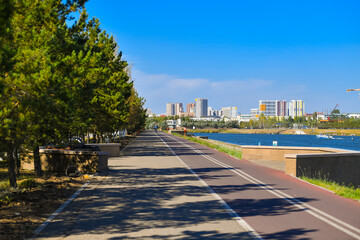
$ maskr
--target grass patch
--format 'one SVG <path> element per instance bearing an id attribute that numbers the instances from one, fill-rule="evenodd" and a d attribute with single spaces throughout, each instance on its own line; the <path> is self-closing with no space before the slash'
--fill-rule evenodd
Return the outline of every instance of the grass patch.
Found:
<path id="1" fill-rule="evenodd" d="M 223 129 L 214 129 L 208 128 L 210 129 L 198 129 L 192 130 L 194 129 L 188 129 L 187 131 L 190 133 L 219 133 L 223 132 Z"/>
<path id="2" fill-rule="evenodd" d="M 323 179 L 319 179 L 306 177 L 300 177 L 300 179 L 332 191 L 336 194 L 343 197 L 356 200 L 360 200 L 360 188 L 356 188 L 352 186 L 347 186 L 336 183 L 336 182 Z"/>
<path id="3" fill-rule="evenodd" d="M 33 179 L 36 177 L 34 171 L 22 170 L 21 170 L 19 175 L 17 175 L 17 181 L 19 189 L 14 189 L 10 187 L 8 176 L 8 170 L 5 168 L 0 168 L 0 206 L 2 205 L 6 205 L 11 203 L 13 199 L 14 192 L 20 191 L 20 189 L 26 189 L 38 187 L 40 185 Z"/>
<path id="4" fill-rule="evenodd" d="M 0 191 L 9 189 L 9 183 L 8 170 L 5 168 L 0 168 Z M 26 170 L 20 170 L 20 174 L 16 176 L 18 181 L 24 180 L 31 179 L 35 178 L 36 176 L 34 171 Z"/>
<path id="5" fill-rule="evenodd" d="M 182 135 L 176 133 L 172 133 L 172 134 L 183 138 L 189 140 L 206 146 L 219 151 L 225 153 L 239 159 L 243 158 L 242 157 L 242 153 L 241 151 L 226 147 L 215 144 L 199 138 L 193 137 L 186 137 Z"/>

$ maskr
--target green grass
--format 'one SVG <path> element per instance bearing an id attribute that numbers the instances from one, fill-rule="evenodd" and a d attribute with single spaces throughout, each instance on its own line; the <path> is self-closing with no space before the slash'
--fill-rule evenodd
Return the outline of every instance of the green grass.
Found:
<path id="1" fill-rule="evenodd" d="M 193 137 L 186 137 L 182 135 L 176 133 L 172 133 L 172 134 L 183 138 L 194 142 L 198 143 L 225 153 L 239 159 L 243 158 L 242 157 L 242 152 L 234 149 L 218 145 L 207 141 L 199 138 Z"/>
<path id="2" fill-rule="evenodd" d="M 324 188 L 334 192 L 336 194 L 343 197 L 356 200 L 360 200 L 360 188 L 356 188 L 352 186 L 347 186 L 336 183 L 337 182 L 321 179 L 312 178 L 304 177 L 300 177 L 300 179 Z"/>
<path id="3" fill-rule="evenodd" d="M 9 188 L 8 170 L 5 168 L 0 168 L 0 191 Z M 34 171 L 25 170 L 21 170 L 20 173 L 21 174 L 17 176 L 17 181 L 25 180 L 28 179 L 32 179 L 36 177 Z"/>
<path id="4" fill-rule="evenodd" d="M 36 176 L 34 171 L 25 170 L 21 170 L 19 175 L 17 177 L 18 188 L 16 189 L 11 188 L 9 183 L 8 174 L 8 170 L 5 168 L 0 168 L 0 206 L 10 204 L 13 200 L 14 193 L 23 191 L 27 189 L 34 188 L 40 186 L 40 182 L 39 184 L 35 179 Z"/>
<path id="5" fill-rule="evenodd" d="M 223 131 L 223 129 L 198 129 L 192 130 L 194 129 L 188 129 L 188 131 L 187 129 L 188 133 L 219 133 Z"/>

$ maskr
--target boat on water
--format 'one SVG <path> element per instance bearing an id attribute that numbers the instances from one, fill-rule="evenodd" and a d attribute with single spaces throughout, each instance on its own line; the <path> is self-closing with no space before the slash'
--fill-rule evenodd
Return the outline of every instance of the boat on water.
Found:
<path id="1" fill-rule="evenodd" d="M 330 135 L 324 134 L 320 134 L 316 135 L 317 138 L 324 139 L 334 139 L 334 137 Z"/>

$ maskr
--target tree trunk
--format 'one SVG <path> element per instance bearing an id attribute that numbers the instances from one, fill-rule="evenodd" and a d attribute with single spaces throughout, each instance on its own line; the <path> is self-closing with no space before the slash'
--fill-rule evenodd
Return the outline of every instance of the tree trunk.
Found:
<path id="1" fill-rule="evenodd" d="M 16 148 L 14 151 L 14 156 L 16 164 L 16 174 L 18 177 L 20 173 L 21 163 L 20 158 L 18 152 L 18 151 Z"/>
<path id="2" fill-rule="evenodd" d="M 37 177 L 40 177 L 42 175 L 41 164 L 39 150 L 39 146 L 38 146 L 34 148 L 33 152 L 34 162 L 34 166 L 35 172 Z"/>
<path id="3" fill-rule="evenodd" d="M 8 152 L 7 153 L 7 158 L 8 170 L 10 186 L 16 188 L 17 186 L 16 178 L 15 167 L 14 149 L 10 148 L 12 149 Z"/>
<path id="4" fill-rule="evenodd" d="M 85 144 L 85 135 L 83 131 L 81 134 L 83 144 Z"/>
<path id="5" fill-rule="evenodd" d="M 83 143 L 83 144 L 87 143 L 85 141 L 85 133 L 83 132 L 81 132 L 81 140 Z"/>

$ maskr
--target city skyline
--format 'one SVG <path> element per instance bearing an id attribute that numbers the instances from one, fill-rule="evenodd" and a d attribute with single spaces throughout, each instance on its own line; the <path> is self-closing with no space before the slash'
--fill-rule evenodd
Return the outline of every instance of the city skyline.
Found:
<path id="1" fill-rule="evenodd" d="M 249 112 L 242 113 L 237 111 L 237 107 L 231 106 L 232 107 L 227 106 L 227 107 L 224 106 L 219 109 L 213 109 L 211 105 L 208 104 L 208 99 L 196 98 L 194 103 L 186 103 L 186 111 L 183 107 L 183 103 L 166 103 L 166 114 L 158 114 L 156 115 L 177 116 L 188 116 L 197 118 L 206 117 L 218 117 L 235 118 L 240 115 L 251 115 L 252 118 L 258 118 L 258 116 L 262 114 L 265 116 L 288 117 L 288 116 L 295 117 L 300 117 L 313 114 L 314 113 L 307 113 L 305 110 L 305 102 L 302 100 L 258 100 L 258 107 L 249 109 Z M 316 111 L 316 113 L 323 114 L 329 114 L 326 112 L 322 112 Z"/>
<path id="2" fill-rule="evenodd" d="M 209 99 L 216 99 L 216 105 L 212 103 L 212 108 L 219 109 L 223 106 L 238 106 L 238 112 L 247 112 L 258 99 L 303 99 L 307 104 L 307 112 L 330 111 L 337 103 L 341 112 L 360 112 L 360 100 L 356 92 L 345 92 L 350 88 L 360 88 L 360 33 L 359 29 L 360 15 L 360 1 L 303 1 L 299 2 L 285 1 L 270 2 L 266 1 L 228 1 L 224 2 L 212 1 L 185 1 L 179 2 L 159 1 L 155 3 L 136 1 L 108 1 L 106 5 L 98 0 L 90 0 L 86 6 L 90 16 L 101 18 L 101 27 L 114 36 L 124 57 L 132 66 L 132 75 L 138 94 L 146 99 L 146 107 L 157 113 L 164 113 L 164 102 L 184 102 L 198 96 Z M 116 17 L 121 8 L 121 17 Z M 108 4 L 112 4 L 112 8 L 107 8 Z"/>

